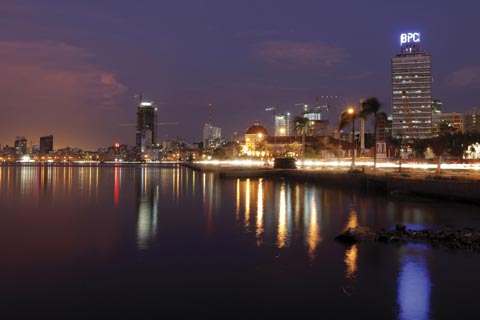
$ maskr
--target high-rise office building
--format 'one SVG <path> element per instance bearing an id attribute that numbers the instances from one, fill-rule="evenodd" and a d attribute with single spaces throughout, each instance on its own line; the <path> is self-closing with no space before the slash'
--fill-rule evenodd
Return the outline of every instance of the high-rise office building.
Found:
<path id="1" fill-rule="evenodd" d="M 292 135 L 291 124 L 291 115 L 288 111 L 287 113 L 283 113 L 278 115 L 275 115 L 275 136 L 290 136 Z"/>
<path id="2" fill-rule="evenodd" d="M 21 137 L 16 137 L 16 139 L 14 143 L 14 146 L 16 154 L 18 154 L 22 155 L 27 154 L 28 150 L 27 149 L 27 141 L 25 137 L 23 136 Z"/>
<path id="3" fill-rule="evenodd" d="M 469 110 L 464 113 L 464 132 L 480 133 L 480 109 L 476 108 Z"/>
<path id="4" fill-rule="evenodd" d="M 421 139 L 428 138 L 432 136 L 432 88 L 431 65 L 431 55 L 421 50 L 419 33 L 407 33 L 401 35 L 400 39 L 401 47 L 401 52 L 392 58 L 392 111 L 393 119 L 392 128 L 393 138 Z"/>
<path id="5" fill-rule="evenodd" d="M 204 148 L 216 148 L 220 146 L 221 144 L 221 128 L 212 126 L 211 124 L 207 123 L 206 122 L 203 128 L 203 140 Z"/>
<path id="6" fill-rule="evenodd" d="M 49 136 L 40 137 L 40 154 L 44 155 L 49 153 L 53 151 L 53 135 L 49 135 Z"/>
<path id="7" fill-rule="evenodd" d="M 145 150 L 150 148 L 157 143 L 156 132 L 156 117 L 157 109 L 153 102 L 143 101 L 140 97 L 140 102 L 138 107 L 137 116 L 136 143 L 137 148 L 141 152 L 145 152 Z"/>

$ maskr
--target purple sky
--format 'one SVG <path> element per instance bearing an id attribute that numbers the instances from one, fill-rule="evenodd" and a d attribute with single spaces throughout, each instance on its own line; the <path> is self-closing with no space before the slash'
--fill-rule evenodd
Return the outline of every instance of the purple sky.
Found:
<path id="1" fill-rule="evenodd" d="M 36 145 L 40 135 L 54 134 L 56 149 L 67 145 L 90 149 L 111 145 L 116 141 L 132 145 L 135 140 L 135 124 L 136 101 L 132 96 L 141 91 L 147 99 L 158 100 L 160 104 L 159 122 L 178 122 L 178 125 L 160 125 L 159 139 L 183 138 L 188 141 L 200 141 L 203 124 L 208 120 L 208 102 L 213 104 L 213 124 L 221 127 L 224 138 L 229 138 L 234 130 L 241 133 L 255 120 L 261 121 L 269 131 L 272 127 L 272 113 L 264 111 L 266 107 L 277 106 L 278 110 L 296 113 L 294 103 L 314 103 L 314 96 L 341 95 L 343 99 L 328 101 L 336 106 L 328 116 L 335 120 L 340 109 L 349 104 L 356 104 L 360 97 L 377 96 L 383 103 L 383 111 L 391 113 L 390 90 L 390 59 L 399 49 L 399 36 L 401 32 L 417 31 L 422 33 L 422 47 L 431 54 L 435 97 L 444 101 L 444 111 L 461 111 L 480 105 L 480 40 L 478 42 L 480 1 L 468 1 L 328 1 L 200 1 L 147 1 L 60 1 L 46 0 L 17 1 L 1 0 L 0 8 L 0 145 L 13 144 L 16 135 L 24 135 Z"/>

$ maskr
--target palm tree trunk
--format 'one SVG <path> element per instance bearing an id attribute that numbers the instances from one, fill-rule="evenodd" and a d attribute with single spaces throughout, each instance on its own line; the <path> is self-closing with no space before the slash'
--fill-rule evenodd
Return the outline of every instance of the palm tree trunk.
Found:
<path id="1" fill-rule="evenodd" d="M 437 174 L 441 173 L 441 155 L 439 155 L 438 158 L 437 163 L 437 167 L 436 172 Z"/>

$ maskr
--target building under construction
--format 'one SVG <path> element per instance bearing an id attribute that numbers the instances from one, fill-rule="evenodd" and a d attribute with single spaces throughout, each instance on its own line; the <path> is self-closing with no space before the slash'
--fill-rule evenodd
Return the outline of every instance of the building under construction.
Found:
<path id="1" fill-rule="evenodd" d="M 401 36 L 401 53 L 395 55 L 392 59 L 392 113 L 393 119 L 392 128 L 392 134 L 394 138 L 410 139 L 417 139 L 428 138 L 432 136 L 432 88 L 431 65 L 431 58 L 429 54 L 421 50 L 420 43 L 420 34 L 416 33 Z"/>

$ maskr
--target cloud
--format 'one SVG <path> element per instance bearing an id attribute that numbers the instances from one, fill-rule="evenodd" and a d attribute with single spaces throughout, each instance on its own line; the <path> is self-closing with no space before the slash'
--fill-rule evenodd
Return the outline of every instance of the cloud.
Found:
<path id="1" fill-rule="evenodd" d="M 114 99 L 125 91 L 126 87 L 117 81 L 114 74 L 101 70 L 88 61 L 93 57 L 93 54 L 81 48 L 62 43 L 44 42 L 0 42 L 0 81 L 3 87 L 7 86 L 14 91 L 18 91 L 20 87 L 32 97 L 45 96 L 48 92 L 55 96 L 67 98 L 77 101 L 90 101 L 89 105 L 93 104 L 99 107 L 113 108 Z"/>
<path id="2" fill-rule="evenodd" d="M 451 86 L 456 87 L 469 87 L 480 88 L 480 66 L 468 66 L 453 72 L 447 77 L 447 81 Z"/>
<path id="3" fill-rule="evenodd" d="M 313 67 L 326 69 L 334 67 L 345 62 L 349 55 L 345 49 L 330 45 L 314 42 L 299 42 L 280 40 L 271 40 L 262 42 L 255 46 L 254 50 L 254 54 L 257 59 L 275 65 L 282 65 L 288 67 Z"/>
<path id="4" fill-rule="evenodd" d="M 52 133 L 57 135 L 61 142 L 70 145 L 85 146 L 85 141 L 90 139 L 93 146 L 98 146 L 100 142 L 93 143 L 93 138 L 98 139 L 102 134 L 99 128 L 109 125 L 106 113 L 115 109 L 122 95 L 126 91 L 126 87 L 118 81 L 114 73 L 105 70 L 94 64 L 95 54 L 82 48 L 59 42 L 21 42 L 14 41 L 10 42 L 0 42 L 0 91 L 2 110 L 8 110 L 8 117 L 2 117 L 0 121 L 0 131 L 1 143 L 9 142 L 15 134 L 28 135 L 30 139 L 46 134 Z"/>

